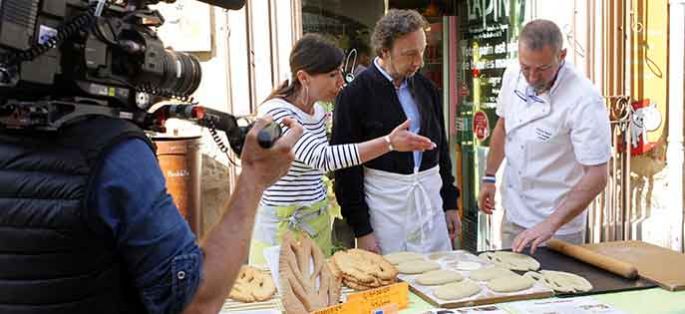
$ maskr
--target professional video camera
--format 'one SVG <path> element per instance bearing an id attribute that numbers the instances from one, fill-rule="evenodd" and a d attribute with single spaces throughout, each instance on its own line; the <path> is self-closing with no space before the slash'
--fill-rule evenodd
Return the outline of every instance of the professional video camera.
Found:
<path id="1" fill-rule="evenodd" d="M 148 8 L 160 0 L 2 0 L 0 4 L 0 132 L 4 129 L 38 131 L 55 131 L 66 123 L 92 115 L 101 115 L 129 119 L 144 129 L 163 132 L 167 118 L 184 118 L 211 129 L 217 139 L 215 129 L 224 130 L 232 149 L 239 155 L 249 126 L 239 126 L 236 118 L 229 114 L 199 106 L 190 97 L 200 84 L 202 74 L 199 61 L 193 56 L 167 49 L 154 31 L 165 22 L 159 11 Z M 282 132 L 277 124 L 272 124 L 259 133 L 260 145 L 269 148 Z M 242 8 L 246 0 L 200 0 L 209 4 L 235 10 Z M 173 104 L 162 105 L 151 112 L 151 107 L 159 102 L 170 100 Z M 161 0 L 170 4 L 177 0 Z"/>

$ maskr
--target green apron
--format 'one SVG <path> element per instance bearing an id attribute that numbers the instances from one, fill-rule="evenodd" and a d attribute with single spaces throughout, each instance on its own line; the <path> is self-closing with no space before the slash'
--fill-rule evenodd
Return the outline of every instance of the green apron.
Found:
<path id="1" fill-rule="evenodd" d="M 307 233 L 323 252 L 326 257 L 330 256 L 332 250 L 331 237 L 331 218 L 328 208 L 329 201 L 325 199 L 321 201 L 308 206 L 298 205 L 275 207 L 269 207 L 261 206 L 258 211 L 250 247 L 250 258 L 249 263 L 252 265 L 266 265 L 266 260 L 263 254 L 264 249 L 281 244 L 283 235 L 289 230 Z"/>

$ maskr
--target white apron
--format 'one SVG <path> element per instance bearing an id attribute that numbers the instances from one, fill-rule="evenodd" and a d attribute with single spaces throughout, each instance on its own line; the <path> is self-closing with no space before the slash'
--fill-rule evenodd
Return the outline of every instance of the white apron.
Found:
<path id="1" fill-rule="evenodd" d="M 428 252 L 452 250 L 444 213 L 442 207 L 443 203 L 440 194 L 442 182 L 439 172 L 439 165 L 427 170 L 409 175 L 398 174 L 364 167 L 364 181 L 365 199 L 369 207 L 370 221 L 375 236 L 379 244 L 382 254 L 386 254 L 399 251 Z"/>

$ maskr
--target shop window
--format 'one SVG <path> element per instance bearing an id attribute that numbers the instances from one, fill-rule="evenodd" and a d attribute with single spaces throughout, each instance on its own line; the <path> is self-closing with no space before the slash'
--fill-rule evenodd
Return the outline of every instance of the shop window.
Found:
<path id="1" fill-rule="evenodd" d="M 385 13 L 385 0 L 302 0 L 302 19 L 303 33 L 319 33 L 331 39 L 342 49 L 347 53 L 353 49 L 357 49 L 356 63 L 368 67 L 370 61 L 374 54 L 370 46 L 370 37 L 376 22 Z"/>

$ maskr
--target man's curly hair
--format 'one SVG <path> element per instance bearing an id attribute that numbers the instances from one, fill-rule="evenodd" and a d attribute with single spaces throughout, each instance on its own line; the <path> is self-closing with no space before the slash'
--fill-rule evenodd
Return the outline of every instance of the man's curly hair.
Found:
<path id="1" fill-rule="evenodd" d="M 371 43 L 377 56 L 381 56 L 384 49 L 390 50 L 393 46 L 396 39 L 410 33 L 414 32 L 418 30 L 427 28 L 428 23 L 423 16 L 416 11 L 412 10 L 404 10 L 392 9 L 376 23 L 373 34 L 371 38 Z"/>

